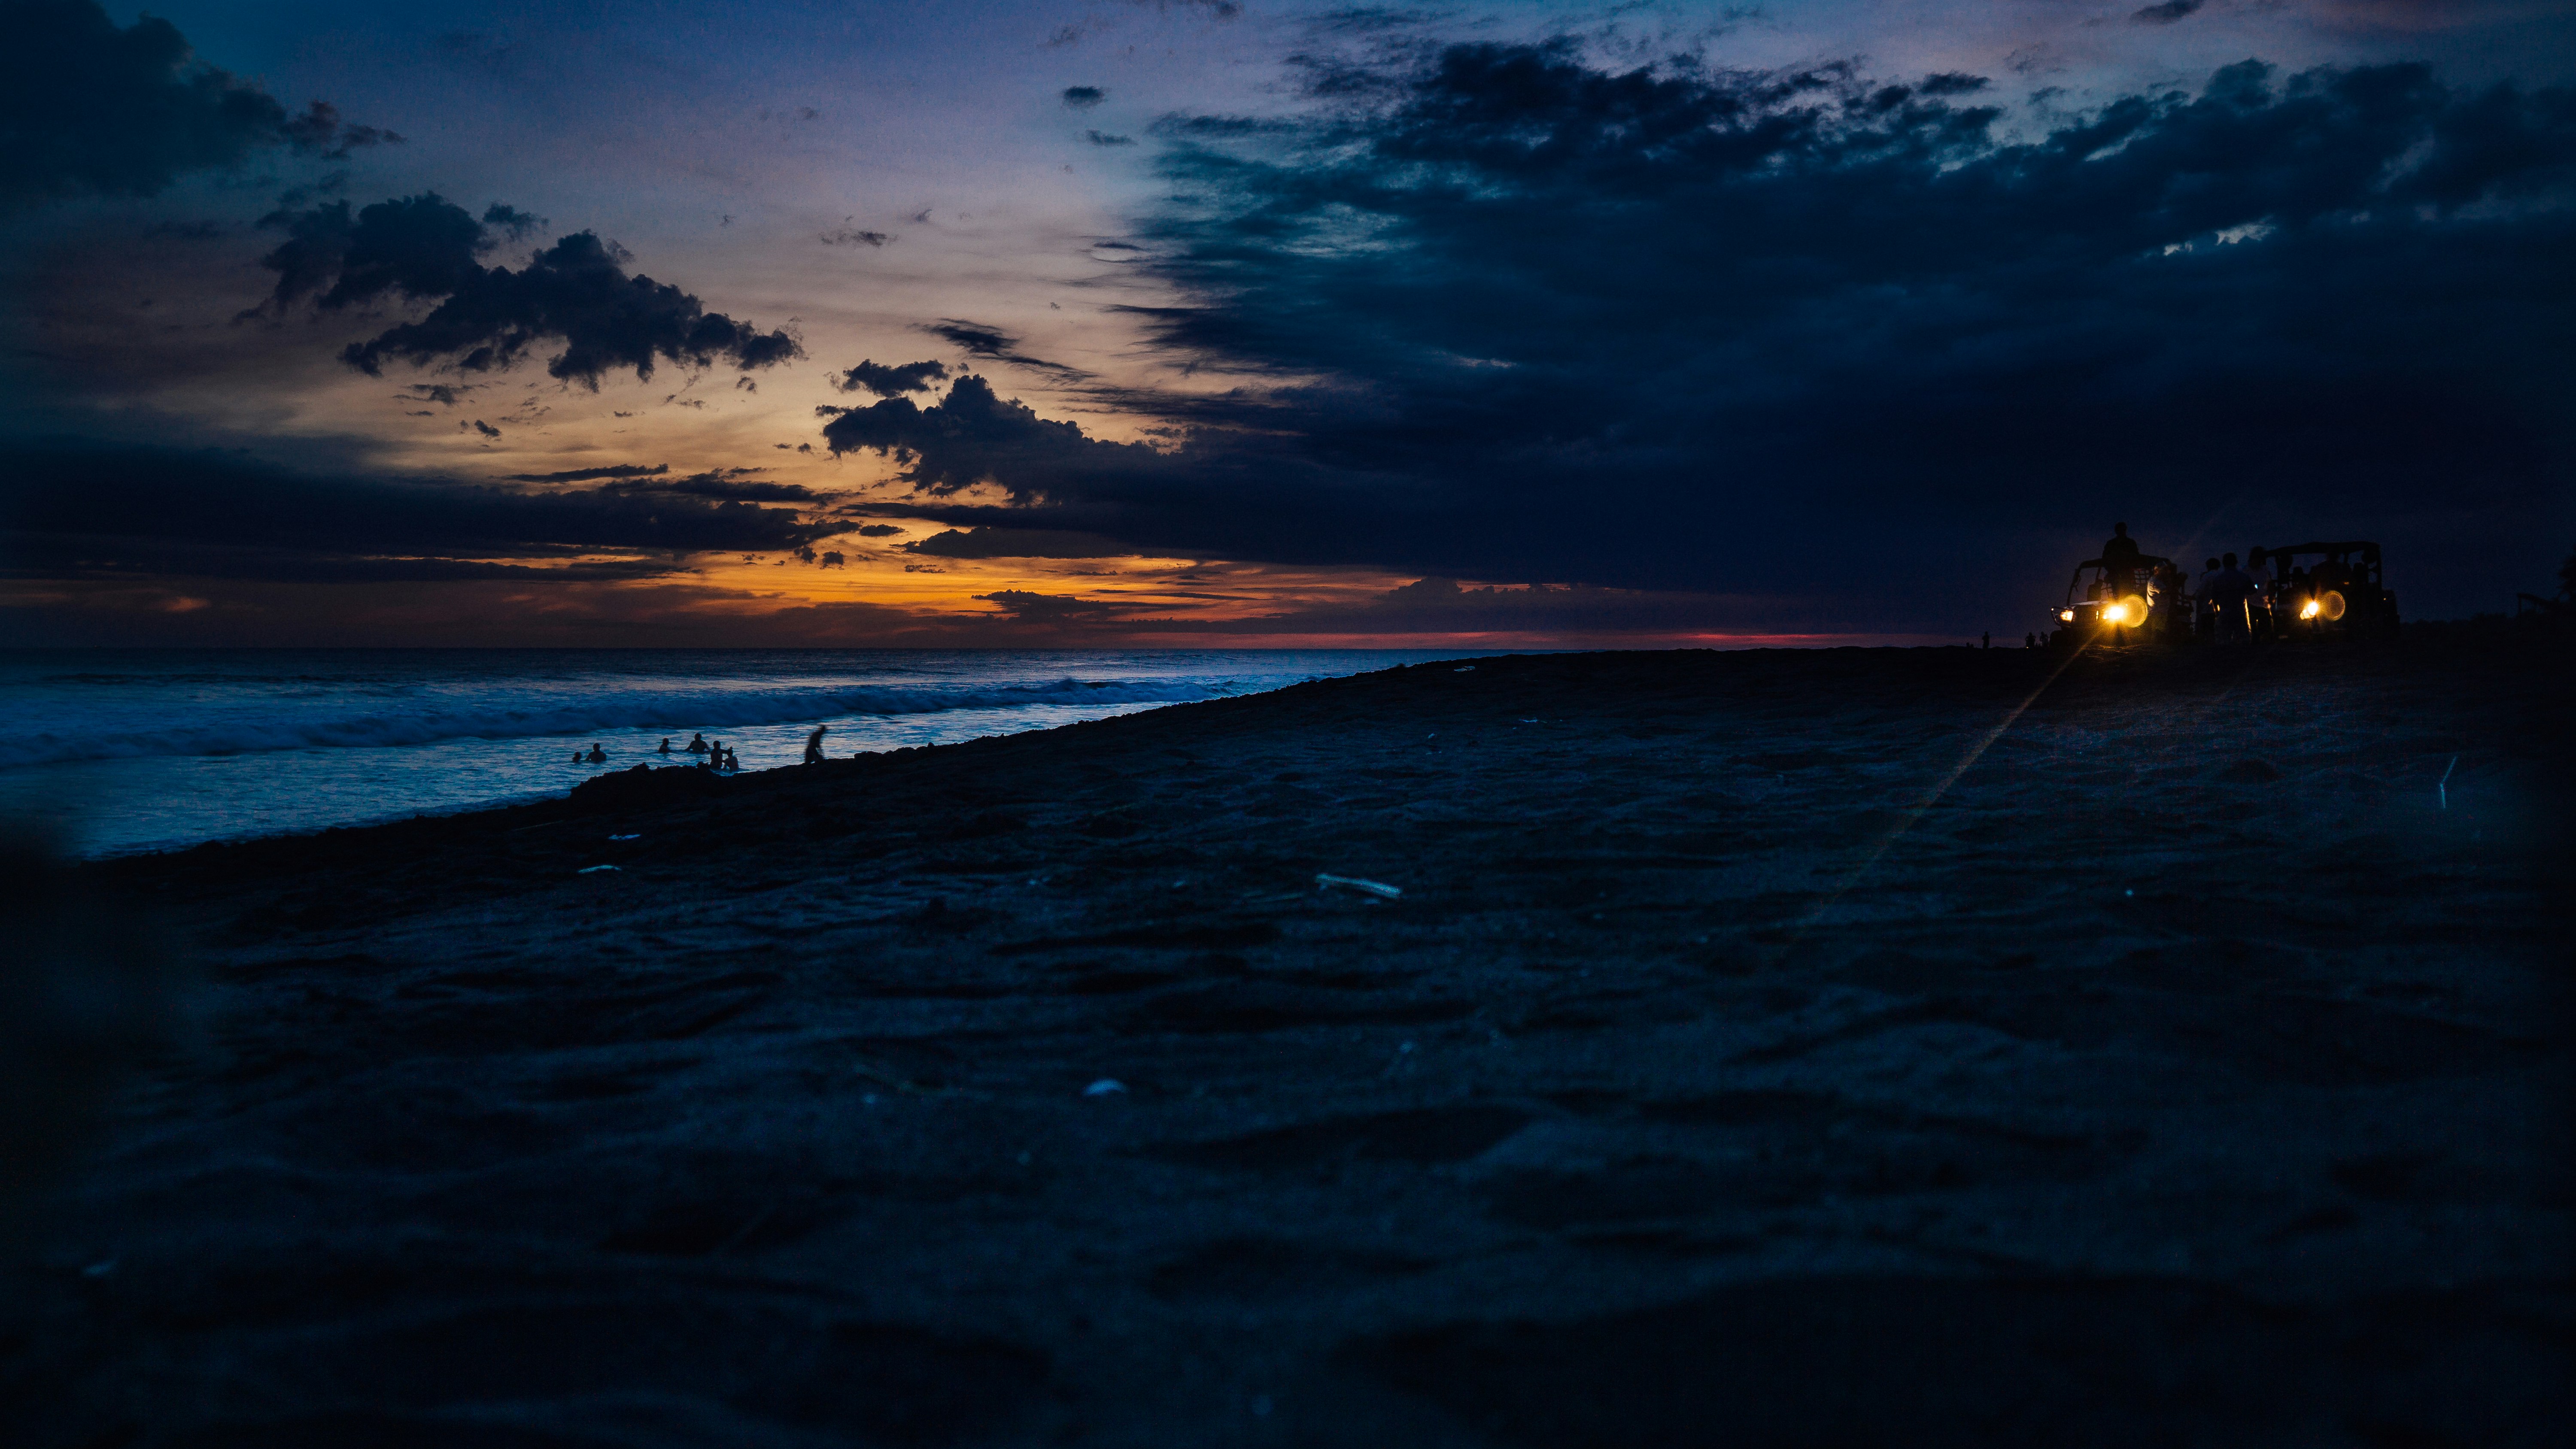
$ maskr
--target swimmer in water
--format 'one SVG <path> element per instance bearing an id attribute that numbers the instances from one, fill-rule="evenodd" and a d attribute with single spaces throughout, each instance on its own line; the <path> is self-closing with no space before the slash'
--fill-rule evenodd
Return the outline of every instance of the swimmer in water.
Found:
<path id="1" fill-rule="evenodd" d="M 661 741 L 658 751 L 661 755 L 667 756 L 673 753 L 673 747 L 669 738 L 665 736 Z"/>
<path id="2" fill-rule="evenodd" d="M 601 764 L 606 762 L 608 758 L 601 746 L 595 742 L 585 758 L 588 763 L 595 764 Z"/>
<path id="3" fill-rule="evenodd" d="M 693 733 L 692 739 L 685 751 L 694 755 L 703 755 L 708 753 L 709 746 L 701 733 Z"/>
<path id="4" fill-rule="evenodd" d="M 733 750 L 729 748 L 724 753 L 724 767 L 729 771 L 739 771 L 741 767 L 738 758 Z"/>

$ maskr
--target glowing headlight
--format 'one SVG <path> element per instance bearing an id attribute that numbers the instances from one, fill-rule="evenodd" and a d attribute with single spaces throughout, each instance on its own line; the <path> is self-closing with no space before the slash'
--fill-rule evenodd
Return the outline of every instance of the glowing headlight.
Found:
<path id="1" fill-rule="evenodd" d="M 2310 598 L 2301 608 L 2299 615 L 2302 620 L 2316 618 L 2322 611 L 2322 607 L 2316 599 Z"/>
<path id="2" fill-rule="evenodd" d="M 2061 610 L 2060 617 L 2062 622 L 2071 622 L 2075 619 L 2076 615 L 2075 611 L 2070 608 Z"/>
<path id="3" fill-rule="evenodd" d="M 2348 606 L 2347 601 L 2341 591 L 2329 590 L 2318 601 L 2320 610 L 2324 618 L 2331 622 L 2339 620 L 2346 614 Z"/>

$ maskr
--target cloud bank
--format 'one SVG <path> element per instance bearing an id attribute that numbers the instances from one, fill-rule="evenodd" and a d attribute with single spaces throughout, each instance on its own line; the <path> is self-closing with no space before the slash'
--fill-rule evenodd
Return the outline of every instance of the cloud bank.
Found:
<path id="1" fill-rule="evenodd" d="M 935 360 L 898 364 L 877 364 L 870 360 L 865 360 L 839 374 L 834 384 L 842 392 L 866 391 L 882 398 L 893 398 L 908 393 L 927 392 L 934 381 L 944 381 L 950 376 L 945 365 Z"/>
<path id="2" fill-rule="evenodd" d="M 392 358 L 422 366 L 448 359 L 467 372 L 507 368 L 540 343 L 561 340 L 565 349 L 546 364 L 549 375 L 595 388 L 605 374 L 626 368 L 649 380 L 658 361 L 705 368 L 723 362 L 748 371 L 803 356 L 802 344 L 785 331 L 768 331 L 705 309 L 697 296 L 624 270 L 624 252 L 587 231 L 564 236 L 518 270 L 481 264 L 503 236 L 523 233 L 534 219 L 496 203 L 479 219 L 433 192 L 353 209 L 344 201 L 269 217 L 289 235 L 262 263 L 279 275 L 268 306 L 281 312 L 308 298 L 324 312 L 394 301 L 436 301 L 427 315 L 346 347 L 342 360 L 373 376 Z"/>
<path id="3" fill-rule="evenodd" d="M 1845 65 L 1753 74 L 1678 62 L 1621 70 L 1563 44 L 1456 44 L 1419 62 L 1316 68 L 1317 113 L 1287 126 L 1176 118 L 1160 126 L 1175 203 L 1139 223 L 1145 267 L 1180 293 L 1181 305 L 1134 312 L 1164 360 L 1252 379 L 1223 394 L 1096 392 L 1189 430 L 1175 452 L 1102 442 L 966 379 L 937 407 L 895 400 L 831 417 L 832 448 L 885 450 L 925 496 L 988 481 L 1027 506 L 1013 524 L 1089 530 L 1183 556 L 1374 564 L 1445 575 L 1687 590 L 1848 595 L 1882 618 L 1977 594 L 1995 569 L 2033 567 L 1994 550 L 2028 520 L 2154 518 L 2174 532 L 2245 498 L 2330 531 L 2436 512 L 2540 508 L 2567 493 L 2576 283 L 2576 92 L 2452 87 L 2416 64 L 2282 72 L 2250 61 L 2192 88 L 2129 96 L 2041 125 L 2007 116 L 1975 75 L 1880 83 Z"/>
<path id="4" fill-rule="evenodd" d="M 195 58 L 185 37 L 167 21 L 147 15 L 121 29 L 95 0 L 15 0 L 0 11 L 0 213 L 77 195 L 151 196 L 186 173 L 232 167 L 265 150 L 281 148 L 337 160 L 356 148 L 403 141 L 394 132 L 344 122 L 330 103 L 317 101 L 293 114 L 263 88 Z"/>
<path id="5" fill-rule="evenodd" d="M 10 577 L 72 579 L 151 574 L 301 580 L 418 580 L 514 576 L 562 580 L 663 575 L 685 570 L 688 554 L 789 551 L 841 529 L 801 524 L 795 512 L 740 500 L 746 488 L 711 474 L 682 479 L 631 477 L 601 488 L 533 493 L 484 486 L 296 473 L 227 453 L 38 443 L 11 449 L 11 466 L 0 483 L 0 532 Z M 599 560 L 600 553 L 633 553 L 643 557 Z"/>

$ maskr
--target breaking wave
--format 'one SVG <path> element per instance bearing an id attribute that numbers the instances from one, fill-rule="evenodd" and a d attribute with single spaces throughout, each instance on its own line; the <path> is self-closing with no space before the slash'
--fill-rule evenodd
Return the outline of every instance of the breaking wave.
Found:
<path id="1" fill-rule="evenodd" d="M 164 729 L 107 729 L 75 733 L 37 732 L 21 738 L 5 763 L 28 765 L 83 759 L 226 755 L 300 749 L 408 746 L 463 739 L 515 739 L 629 729 L 682 731 L 768 725 L 860 715 L 909 715 L 953 710 L 1191 702 L 1238 692 L 1232 681 L 1169 679 L 1086 681 L 1067 678 L 1046 683 L 854 686 L 789 689 L 643 689 L 571 698 L 538 698 L 516 706 L 499 699 L 427 701 L 335 716 L 287 720 L 204 722 Z"/>

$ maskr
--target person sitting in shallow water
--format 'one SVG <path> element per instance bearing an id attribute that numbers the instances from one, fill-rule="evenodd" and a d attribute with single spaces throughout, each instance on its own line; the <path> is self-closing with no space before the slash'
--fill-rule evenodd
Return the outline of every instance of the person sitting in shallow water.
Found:
<path id="1" fill-rule="evenodd" d="M 741 767 L 735 751 L 729 748 L 724 751 L 724 768 L 729 771 L 739 771 Z"/>
<path id="2" fill-rule="evenodd" d="M 685 752 L 695 755 L 706 755 L 709 751 L 709 747 L 702 733 L 693 733 L 692 739 Z"/>

